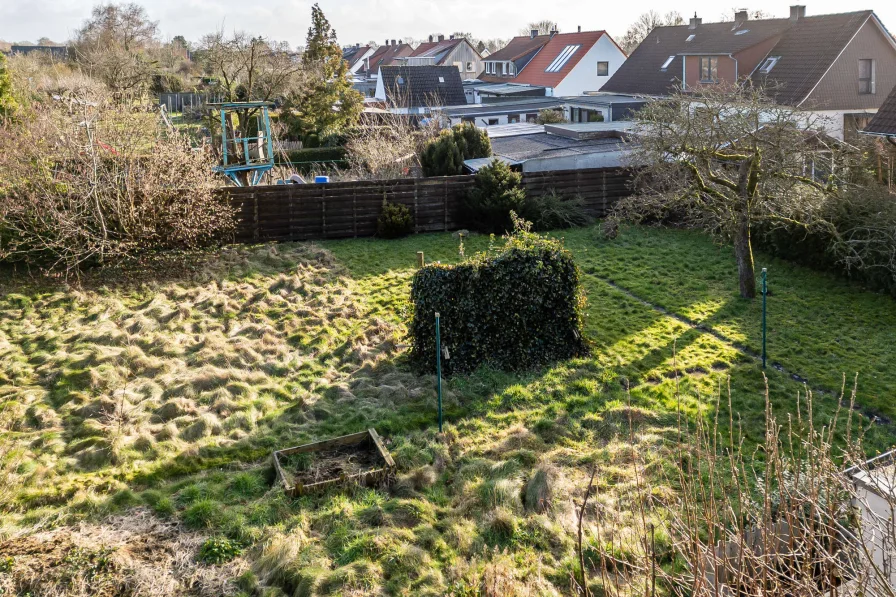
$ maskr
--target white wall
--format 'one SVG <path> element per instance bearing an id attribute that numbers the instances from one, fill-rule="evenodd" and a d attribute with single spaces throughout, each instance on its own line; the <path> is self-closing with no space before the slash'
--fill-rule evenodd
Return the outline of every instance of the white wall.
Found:
<path id="1" fill-rule="evenodd" d="M 810 111 L 811 114 L 824 118 L 824 125 L 827 131 L 832 136 L 842 141 L 844 137 L 844 114 L 856 114 L 860 113 L 871 114 L 877 113 L 878 109 L 856 109 L 852 110 L 846 110 Z"/>
<path id="2" fill-rule="evenodd" d="M 888 569 L 890 585 L 896 590 L 896 554 L 893 553 L 896 548 L 896 533 L 893 526 L 894 506 L 875 493 L 859 488 L 859 500 L 862 517 L 863 542 L 872 554 L 875 567 L 882 572 Z M 885 561 L 886 557 L 890 561 Z"/>
<path id="3" fill-rule="evenodd" d="M 553 96 L 569 96 L 582 95 L 587 91 L 599 91 L 626 59 L 625 55 L 607 35 L 603 35 L 589 50 L 586 54 L 553 91 Z M 604 61 L 609 62 L 608 76 L 597 77 L 597 63 Z"/>
<path id="4" fill-rule="evenodd" d="M 351 67 L 350 72 L 355 75 L 366 63 L 366 59 L 370 57 L 375 52 L 375 48 L 369 48 L 363 55 L 360 60 L 356 61 L 354 65 Z"/>

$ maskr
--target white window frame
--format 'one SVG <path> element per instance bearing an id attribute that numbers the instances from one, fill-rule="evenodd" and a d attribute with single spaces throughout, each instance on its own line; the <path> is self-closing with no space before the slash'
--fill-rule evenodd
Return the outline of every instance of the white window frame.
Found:
<path id="1" fill-rule="evenodd" d="M 765 74 L 769 73 L 773 69 L 780 59 L 780 56 L 768 56 L 762 64 L 759 72 Z"/>
<path id="2" fill-rule="evenodd" d="M 666 71 L 674 60 L 676 56 L 672 55 L 673 56 L 669 56 L 667 60 L 662 65 L 660 70 L 662 71 Z"/>

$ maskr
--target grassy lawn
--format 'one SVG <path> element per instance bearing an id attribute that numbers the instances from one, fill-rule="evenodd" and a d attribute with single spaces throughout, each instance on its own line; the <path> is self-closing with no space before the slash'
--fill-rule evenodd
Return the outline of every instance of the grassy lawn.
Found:
<path id="1" fill-rule="evenodd" d="M 13 449 L 0 455 L 16 464 L 1 502 L 0 539 L 28 533 L 0 545 L 0 557 L 13 556 L 7 570 L 0 567 L 0 589 L 28 590 L 37 560 L 55 561 L 47 548 L 64 540 L 110 568 L 107 575 L 90 575 L 93 595 L 106 577 L 141 586 L 139 573 L 170 578 L 171 594 L 252 593 L 260 584 L 289 594 L 524 595 L 572 594 L 570 572 L 574 567 L 572 497 L 583 493 L 591 467 L 600 465 L 597 502 L 607 513 L 600 524 L 618 530 L 621 555 L 638 552 L 631 504 L 637 460 L 649 473 L 658 496 L 671 491 L 662 472 L 672 469 L 679 408 L 690 418 L 711 415 L 716 392 L 730 380 L 732 402 L 749 438 L 758 440 L 762 432 L 765 382 L 758 362 L 729 343 L 659 312 L 610 283 L 757 351 L 760 343 L 758 303 L 740 300 L 732 252 L 688 232 L 634 228 L 609 241 L 591 227 L 562 234 L 582 268 L 588 303 L 587 333 L 595 345 L 592 356 L 521 375 L 488 369 L 446 381 L 446 434 L 435 433 L 435 378 L 410 371 L 402 361 L 408 291 L 419 250 L 431 261 L 458 261 L 458 238 L 449 234 L 422 235 L 396 241 L 360 240 L 226 249 L 156 281 L 109 285 L 89 280 L 82 290 L 31 285 L 0 278 L 0 438 Z M 896 302 L 839 280 L 759 255 L 759 265 L 770 269 L 770 360 L 826 392 L 816 392 L 815 417 L 824 423 L 836 409 L 843 375 L 858 374 L 861 411 L 896 418 L 891 388 L 896 387 Z M 372 427 L 385 437 L 401 472 L 390 491 L 368 489 L 290 500 L 271 486 L 270 451 Z M 776 411 L 790 413 L 804 385 L 771 367 L 767 379 Z M 218 566 L 195 561 L 198 548 L 207 537 L 225 537 L 243 553 Z M 553 509 L 541 514 L 527 507 L 526 492 L 546 474 L 557 497 Z M 890 426 L 865 420 L 869 452 L 887 447 L 896 438 Z M 61 556 L 41 582 L 70 582 L 70 558 Z M 132 549 L 138 540 L 171 554 L 173 565 Z M 465 253 L 486 249 L 491 239 L 477 235 L 465 241 Z M 111 556 L 97 560 L 98 545 L 109 545 Z"/>

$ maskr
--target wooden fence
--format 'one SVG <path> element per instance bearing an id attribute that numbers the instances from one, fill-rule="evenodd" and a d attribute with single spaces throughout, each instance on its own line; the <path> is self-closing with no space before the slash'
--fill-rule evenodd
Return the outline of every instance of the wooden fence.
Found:
<path id="1" fill-rule="evenodd" d="M 418 178 L 305 185 L 278 185 L 223 189 L 236 211 L 237 225 L 234 241 L 239 242 L 292 241 L 373 236 L 376 232 L 376 224 L 384 200 L 408 205 L 414 220 L 414 232 L 448 231 L 460 228 L 459 209 L 464 196 L 473 183 L 475 176 L 455 176 L 451 177 Z M 553 188 L 562 195 L 580 195 L 585 199 L 587 211 L 596 217 L 603 217 L 618 199 L 630 194 L 631 172 L 619 169 L 597 169 L 573 171 L 524 174 L 524 183 L 527 193 L 538 194 Z"/>

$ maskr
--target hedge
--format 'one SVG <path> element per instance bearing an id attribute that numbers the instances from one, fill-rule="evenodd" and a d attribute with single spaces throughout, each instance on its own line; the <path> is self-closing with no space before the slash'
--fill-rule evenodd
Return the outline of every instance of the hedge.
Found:
<path id="1" fill-rule="evenodd" d="M 347 153 L 344 147 L 335 147 L 309 148 L 287 151 L 287 161 L 294 165 L 294 167 L 302 173 L 306 174 L 316 169 L 315 166 L 322 166 L 328 169 L 336 168 L 345 163 Z"/>
<path id="2" fill-rule="evenodd" d="M 563 246 L 561 241 L 543 238 L 524 230 L 517 230 L 498 252 L 477 255 L 465 262 L 454 266 L 435 264 L 421 268 L 414 277 L 411 290 L 412 320 L 410 326 L 411 360 L 420 370 L 431 371 L 435 369 L 435 338 L 434 313 L 440 312 L 442 345 L 444 350 L 443 369 L 446 374 L 468 372 L 485 363 L 503 370 L 529 369 L 586 354 L 588 350 L 583 333 L 585 299 L 578 268 L 571 254 Z"/>

